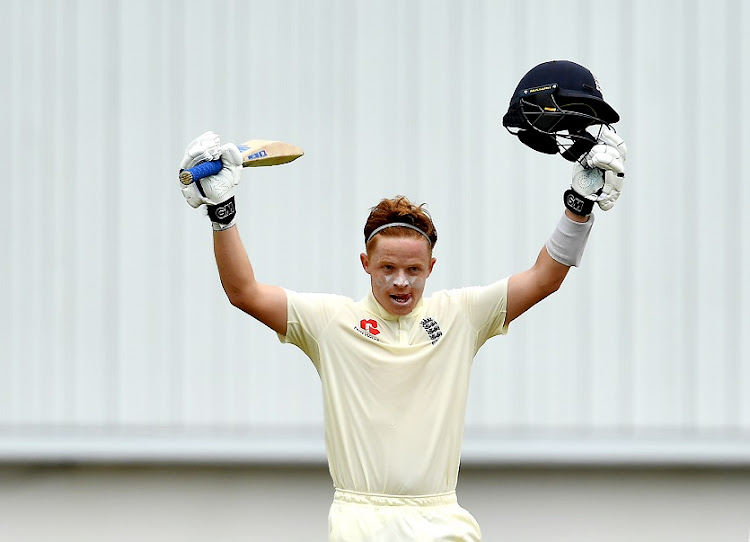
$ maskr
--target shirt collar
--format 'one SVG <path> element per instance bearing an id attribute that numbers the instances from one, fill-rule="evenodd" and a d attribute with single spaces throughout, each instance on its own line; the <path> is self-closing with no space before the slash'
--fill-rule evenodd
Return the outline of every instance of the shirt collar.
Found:
<path id="1" fill-rule="evenodd" d="M 367 310 L 383 320 L 392 321 L 397 321 L 400 319 L 409 319 L 418 317 L 422 314 L 424 298 L 420 298 L 420 299 L 415 307 L 409 314 L 401 316 L 392 314 L 385 309 L 377 300 L 371 290 L 362 302 Z"/>

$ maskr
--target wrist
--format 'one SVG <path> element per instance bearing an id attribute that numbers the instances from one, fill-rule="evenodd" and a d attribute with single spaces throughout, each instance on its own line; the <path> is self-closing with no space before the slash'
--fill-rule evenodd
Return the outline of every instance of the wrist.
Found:
<path id="1" fill-rule="evenodd" d="M 565 212 L 565 216 L 566 216 L 571 220 L 575 222 L 581 223 L 585 223 L 586 222 L 590 219 L 591 215 L 584 215 L 586 216 L 579 215 L 574 213 L 568 209 L 566 209 Z"/>
<path id="2" fill-rule="evenodd" d="M 560 263 L 569 267 L 579 265 L 583 255 L 594 219 L 594 215 L 591 215 L 587 220 L 583 222 L 569 217 L 567 210 L 560 219 L 557 226 L 550 237 L 545 246 L 548 253 L 553 259 Z"/>
<path id="3" fill-rule="evenodd" d="M 207 205 L 208 215 L 211 221 L 214 231 L 220 231 L 231 228 L 234 224 L 236 215 L 236 211 L 234 195 L 226 200 L 215 205 Z"/>
<path id="4" fill-rule="evenodd" d="M 564 192 L 563 197 L 563 201 L 567 211 L 569 211 L 573 214 L 578 216 L 584 218 L 591 214 L 595 202 L 580 195 L 571 188 Z"/>

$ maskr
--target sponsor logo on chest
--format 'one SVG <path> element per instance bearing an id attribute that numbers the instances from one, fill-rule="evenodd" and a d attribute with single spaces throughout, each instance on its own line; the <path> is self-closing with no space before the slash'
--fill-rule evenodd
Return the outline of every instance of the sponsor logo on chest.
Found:
<path id="1" fill-rule="evenodd" d="M 373 319 L 362 319 L 354 328 L 357 332 L 369 339 L 380 342 L 380 338 L 378 336 L 381 332 L 378 326 L 378 322 Z M 438 324 L 432 317 L 421 319 L 420 324 L 427 335 L 432 344 L 436 344 L 443 335 L 443 333 Z"/>
<path id="2" fill-rule="evenodd" d="M 380 334 L 380 330 L 378 328 L 378 322 L 373 319 L 362 319 L 359 324 L 359 326 L 355 326 L 354 329 L 363 335 L 368 338 L 379 342 L 381 340 L 376 336 Z"/>

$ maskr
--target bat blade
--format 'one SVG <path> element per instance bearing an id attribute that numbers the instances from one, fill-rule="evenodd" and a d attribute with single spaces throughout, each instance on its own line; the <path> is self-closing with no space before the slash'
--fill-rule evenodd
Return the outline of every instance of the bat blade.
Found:
<path id="1" fill-rule="evenodd" d="M 280 141 L 268 140 L 249 140 L 238 146 L 242 156 L 242 167 L 256 167 L 278 165 L 290 162 L 305 154 L 302 149 L 294 145 Z M 222 168 L 221 159 L 202 163 L 190 168 L 181 170 L 179 174 L 180 181 L 184 184 L 188 185 L 205 177 L 219 173 Z"/>
<path id="2" fill-rule="evenodd" d="M 278 165 L 290 162 L 298 158 L 304 154 L 302 149 L 294 145 L 280 141 L 260 140 L 250 140 L 238 146 L 243 158 L 243 167 L 252 167 Z"/>

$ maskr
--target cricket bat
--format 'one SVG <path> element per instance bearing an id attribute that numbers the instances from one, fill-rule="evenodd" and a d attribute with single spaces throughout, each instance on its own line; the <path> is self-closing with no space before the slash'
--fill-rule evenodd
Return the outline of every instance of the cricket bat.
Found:
<path id="1" fill-rule="evenodd" d="M 303 149 L 285 142 L 269 140 L 250 140 L 238 145 L 243 160 L 242 167 L 253 167 L 279 165 L 293 161 L 304 154 Z M 222 168 L 221 160 L 202 162 L 191 168 L 181 170 L 179 174 L 180 181 L 184 184 L 188 185 L 203 178 L 219 173 Z"/>

